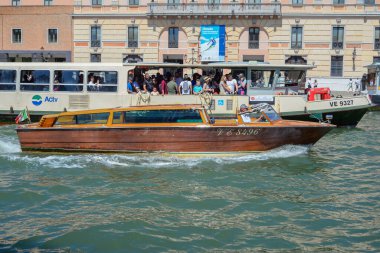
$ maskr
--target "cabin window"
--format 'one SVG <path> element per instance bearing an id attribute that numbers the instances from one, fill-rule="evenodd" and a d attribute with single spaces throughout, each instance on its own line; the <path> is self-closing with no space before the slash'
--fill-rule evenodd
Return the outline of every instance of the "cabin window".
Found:
<path id="1" fill-rule="evenodd" d="M 251 70 L 251 82 L 250 87 L 253 88 L 264 89 L 268 89 L 272 88 L 273 84 L 274 75 L 274 71 L 261 71 Z"/>
<path id="2" fill-rule="evenodd" d="M 67 115 L 58 117 L 56 123 L 55 121 L 55 125 L 71 125 L 76 124 L 76 116 L 74 115 L 68 115 L 66 116 Z"/>
<path id="3" fill-rule="evenodd" d="M 21 91 L 49 91 L 50 75 L 50 71 L 48 70 L 21 70 L 20 81 L 20 87 Z"/>
<path id="4" fill-rule="evenodd" d="M 87 74 L 87 91 L 90 92 L 117 92 L 118 80 L 118 73 L 115 71 L 89 71 Z"/>
<path id="5" fill-rule="evenodd" d="M 122 112 L 114 112 L 113 115 L 113 122 L 111 123 L 116 124 L 120 124 L 124 123 L 124 114 L 126 113 Z"/>
<path id="6" fill-rule="evenodd" d="M 54 71 L 54 83 L 53 88 L 55 92 L 67 91 L 68 92 L 78 92 L 83 91 L 84 76 L 84 72 L 79 70 L 58 70 Z"/>
<path id="7" fill-rule="evenodd" d="M 108 113 L 103 113 L 85 114 L 81 114 L 77 115 L 77 124 L 107 124 L 108 118 L 110 113 L 106 112 Z"/>
<path id="8" fill-rule="evenodd" d="M 277 72 L 277 78 L 276 87 L 290 87 L 294 86 L 297 87 L 300 85 L 305 84 L 306 80 L 306 78 L 305 71 L 281 71 Z"/>
<path id="9" fill-rule="evenodd" d="M 285 74 L 286 77 L 285 82 L 285 86 L 296 86 L 300 87 L 305 85 L 306 81 L 306 72 L 304 71 L 286 71 Z"/>
<path id="10" fill-rule="evenodd" d="M 149 110 L 127 111 L 123 112 L 120 114 L 114 114 L 114 120 L 114 121 L 118 121 L 124 123 L 203 123 L 202 119 L 198 110 L 186 109 L 188 110 Z M 117 115 L 120 118 L 115 118 Z"/>
<path id="11" fill-rule="evenodd" d="M 0 90 L 3 91 L 12 91 L 16 90 L 16 70 L 0 70 Z"/>

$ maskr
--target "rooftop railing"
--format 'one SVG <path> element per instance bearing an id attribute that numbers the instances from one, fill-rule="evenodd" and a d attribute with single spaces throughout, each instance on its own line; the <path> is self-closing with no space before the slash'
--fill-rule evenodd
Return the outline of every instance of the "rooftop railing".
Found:
<path id="1" fill-rule="evenodd" d="M 170 4 L 152 3 L 148 3 L 148 9 L 147 16 L 177 16 L 181 15 L 185 16 L 206 15 L 219 16 L 223 15 L 242 16 L 255 16 L 270 15 L 281 16 L 281 4 L 278 2 L 275 3 L 261 4 L 235 3 L 223 4 L 211 4 L 189 3 Z"/>

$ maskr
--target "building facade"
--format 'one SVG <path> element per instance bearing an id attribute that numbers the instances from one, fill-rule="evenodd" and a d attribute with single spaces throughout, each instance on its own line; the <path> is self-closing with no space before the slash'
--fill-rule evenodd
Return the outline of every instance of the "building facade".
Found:
<path id="1" fill-rule="evenodd" d="M 186 1 L 170 0 L 165 1 L 159 0 L 83 0 L 74 2 L 73 28 L 74 44 L 74 60 L 80 62 L 93 61 L 116 62 L 199 62 L 201 57 L 200 48 L 200 26 L 205 25 L 226 25 L 225 61 L 267 61 L 275 63 L 305 63 L 317 66 L 308 75 L 317 79 L 322 84 L 333 83 L 337 86 L 341 86 L 350 78 L 360 78 L 366 71 L 365 66 L 380 59 L 380 0 L 284 0 L 280 1 L 258 0 L 190 0 Z"/>
<path id="2" fill-rule="evenodd" d="M 264 61 L 283 64 L 287 63 L 314 64 L 315 68 L 308 72 L 309 76 L 318 80 L 321 85 L 328 84 L 343 87 L 349 78 L 360 78 L 366 71 L 365 66 L 380 60 L 380 0 L 198 0 L 19 0 L 0 0 L 0 5 L 20 5 L 0 8 L 2 41 L 0 43 L 0 58 L 14 61 L 45 59 L 45 54 L 54 53 L 53 59 L 64 57 L 68 61 L 72 55 L 72 60 L 76 62 L 177 62 L 196 63 L 201 61 L 202 55 L 200 47 L 201 27 L 205 25 L 225 26 L 225 61 Z M 57 27 L 57 43 L 49 43 L 53 38 Z M 27 54 L 24 60 L 20 53 Z M 37 56 L 42 53 L 42 57 Z"/>
<path id="3" fill-rule="evenodd" d="M 40 61 L 59 62 L 72 61 L 72 17 L 73 7 L 72 2 L 65 0 L 0 0 L 0 32 L 1 36 L 0 45 L 0 61 L 23 62 L 42 62 Z"/>

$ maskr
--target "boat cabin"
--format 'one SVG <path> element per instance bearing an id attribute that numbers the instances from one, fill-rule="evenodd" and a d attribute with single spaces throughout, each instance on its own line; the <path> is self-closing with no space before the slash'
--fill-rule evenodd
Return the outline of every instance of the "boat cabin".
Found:
<path id="1" fill-rule="evenodd" d="M 380 95 L 380 88 L 379 90 L 380 84 L 380 62 L 376 63 L 374 63 L 370 65 L 366 66 L 368 70 L 366 81 L 368 93 L 371 95 Z"/>
<path id="2" fill-rule="evenodd" d="M 142 76 L 146 73 L 154 74 L 159 71 L 166 75 L 176 76 L 177 73 L 182 77 L 185 69 L 191 69 L 192 74 L 197 73 L 201 75 L 210 75 L 217 79 L 226 74 L 231 74 L 234 79 L 238 80 L 240 74 L 245 77 L 248 84 L 247 95 L 258 95 L 293 94 L 298 94 L 299 91 L 304 92 L 306 80 L 306 74 L 307 70 L 314 68 L 314 65 L 301 64 L 272 64 L 264 62 L 251 61 L 249 62 L 218 62 L 205 64 L 201 64 L 151 63 L 137 63 L 131 64 L 127 63 L 123 66 L 135 67 L 134 71 L 129 71 L 129 78 L 136 78 L 136 76 Z"/>
<path id="3" fill-rule="evenodd" d="M 64 112 L 59 114 L 47 115 L 43 116 L 38 124 L 41 127 L 68 127 L 79 126 L 83 127 L 100 126 L 111 126 L 136 125 L 146 124 L 153 125 L 171 124 L 192 125 L 196 125 L 209 123 L 211 121 L 204 108 L 199 105 L 182 105 L 178 106 L 170 105 L 162 105 L 160 106 L 135 106 L 124 108 L 101 109 L 95 110 L 90 110 L 71 112 Z"/>
<path id="4" fill-rule="evenodd" d="M 262 105 L 249 108 L 245 111 L 236 113 L 236 119 L 220 120 L 216 120 L 208 114 L 206 109 L 198 105 L 162 105 L 160 106 L 136 106 L 124 108 L 103 109 L 72 112 L 65 112 L 58 114 L 46 115 L 42 117 L 39 123 L 33 124 L 38 127 L 58 128 L 73 127 L 97 127 L 102 126 L 113 127 L 150 125 L 151 126 L 164 126 L 168 125 L 173 126 L 177 125 L 186 126 L 190 126 L 213 125 L 217 126 L 226 125 L 233 125 L 253 123 L 271 123 L 282 119 L 270 105 Z"/>

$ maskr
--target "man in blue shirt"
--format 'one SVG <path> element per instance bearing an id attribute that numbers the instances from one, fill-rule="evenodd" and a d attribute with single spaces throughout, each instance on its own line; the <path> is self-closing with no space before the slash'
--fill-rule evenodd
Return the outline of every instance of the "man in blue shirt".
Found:
<path id="1" fill-rule="evenodd" d="M 127 92 L 130 94 L 134 93 L 133 82 L 133 78 L 131 77 L 128 78 L 127 88 Z"/>

